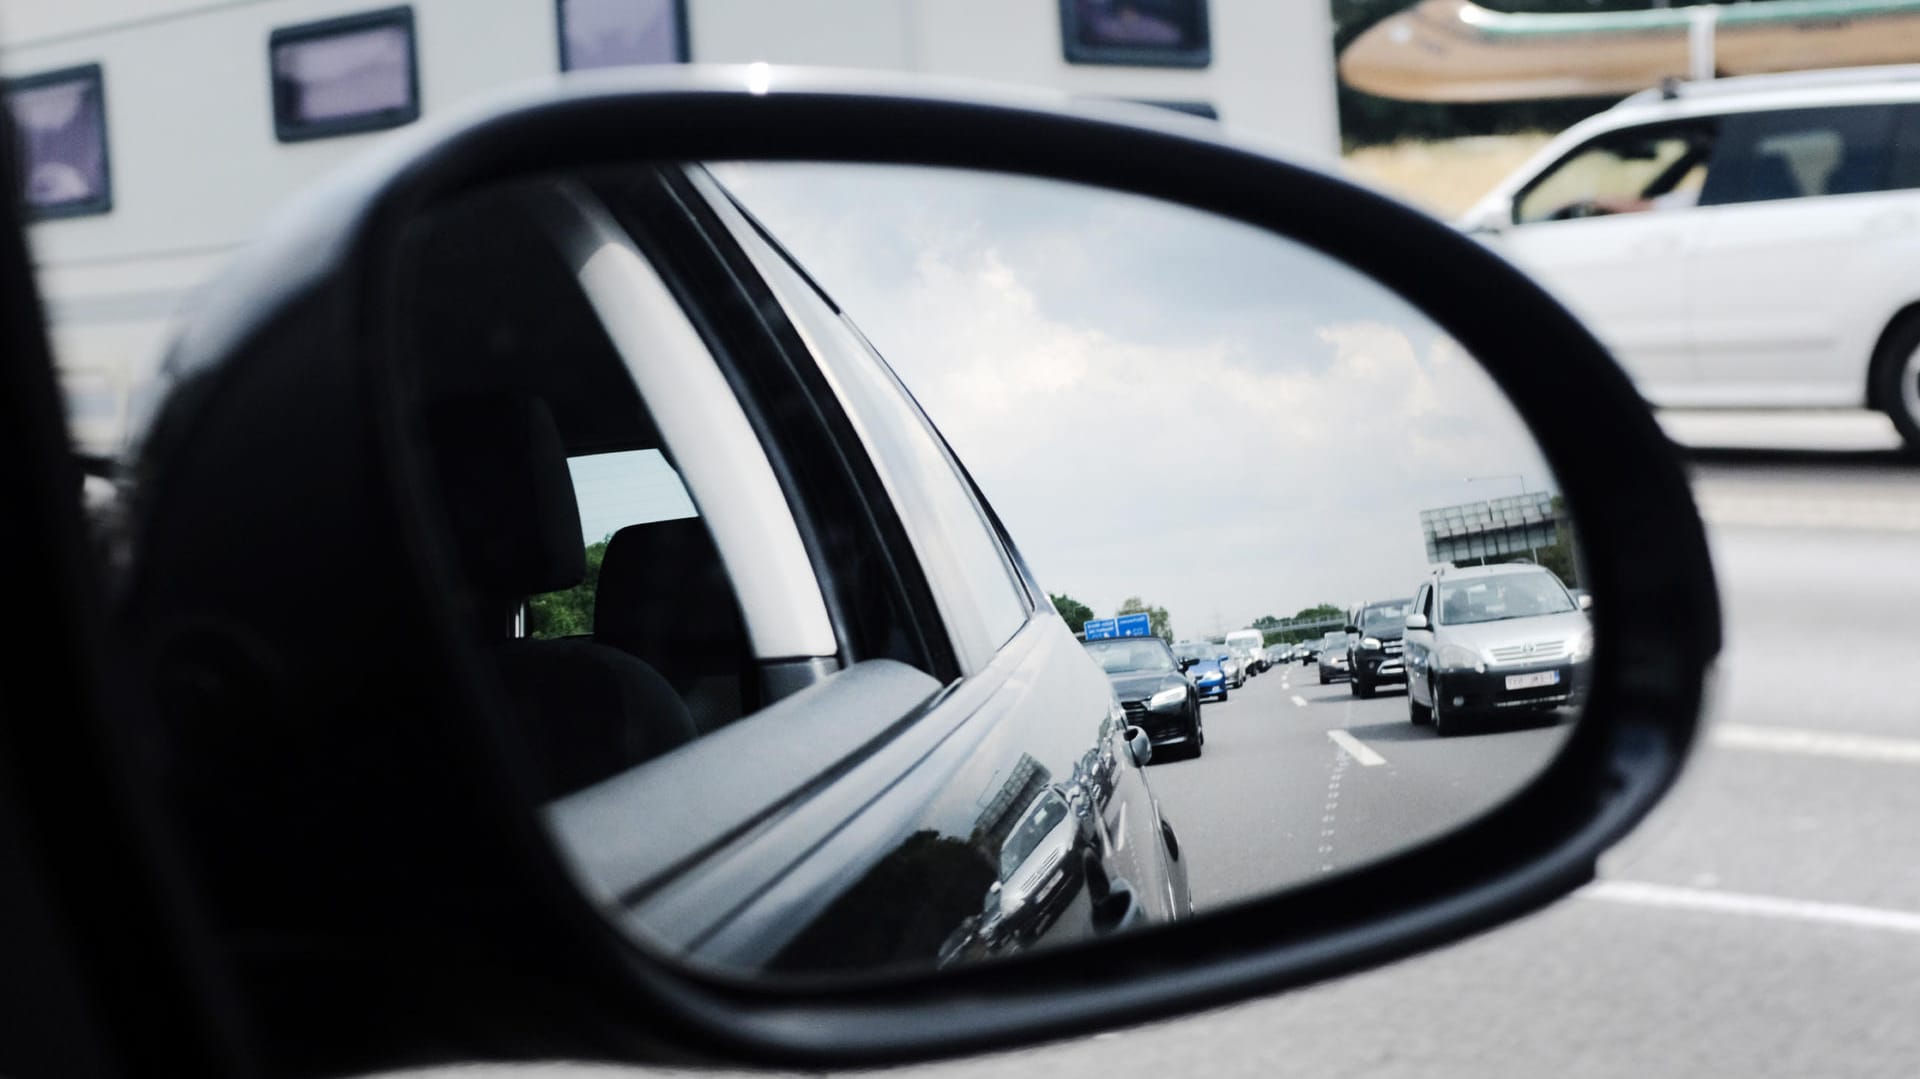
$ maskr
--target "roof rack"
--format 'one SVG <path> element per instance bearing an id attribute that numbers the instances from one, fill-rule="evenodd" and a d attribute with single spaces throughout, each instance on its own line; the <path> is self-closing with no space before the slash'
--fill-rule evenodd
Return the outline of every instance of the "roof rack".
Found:
<path id="1" fill-rule="evenodd" d="M 1619 102 L 1621 106 L 1664 100 L 1728 96 L 1788 89 L 1808 89 L 1911 82 L 1920 81 L 1920 64 L 1901 64 L 1743 75 L 1700 80 L 1666 79 L 1660 85 L 1631 95 Z"/>

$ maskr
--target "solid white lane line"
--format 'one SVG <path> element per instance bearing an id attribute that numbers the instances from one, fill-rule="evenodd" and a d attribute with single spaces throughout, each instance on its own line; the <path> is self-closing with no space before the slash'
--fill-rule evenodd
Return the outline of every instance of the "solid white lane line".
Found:
<path id="1" fill-rule="evenodd" d="M 1305 707 L 1308 702 L 1302 697 L 1298 695 L 1295 695 L 1291 697 L 1292 702 L 1297 706 Z"/>
<path id="2" fill-rule="evenodd" d="M 1920 503 L 1884 499 L 1812 497 L 1802 494 L 1783 495 L 1735 493 L 1702 489 L 1695 494 L 1703 518 L 1713 525 L 1789 529 L 1880 531 L 1902 533 L 1920 532 Z"/>
<path id="3" fill-rule="evenodd" d="M 1574 893 L 1582 898 L 1662 909 L 1753 916 L 1920 935 L 1920 912 L 1717 891 L 1630 881 L 1599 881 Z"/>
<path id="4" fill-rule="evenodd" d="M 1731 748 L 1838 758 L 1885 763 L 1920 764 L 1920 739 L 1802 729 L 1766 727 L 1735 724 L 1720 724 L 1710 728 L 1710 738 L 1717 745 Z"/>
<path id="5" fill-rule="evenodd" d="M 1346 731 L 1337 729 L 1327 731 L 1328 737 L 1342 750 L 1362 766 L 1377 766 L 1386 764 L 1386 760 L 1372 749 Z"/>

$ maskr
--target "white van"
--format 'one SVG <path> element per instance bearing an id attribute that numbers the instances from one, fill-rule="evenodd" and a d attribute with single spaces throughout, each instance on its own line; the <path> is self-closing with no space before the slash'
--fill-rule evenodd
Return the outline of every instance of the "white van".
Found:
<path id="1" fill-rule="evenodd" d="M 1870 408 L 1886 412 L 1909 444 L 1920 449 L 1920 66 L 1742 77 L 1682 84 L 1637 95 L 1565 132 L 1487 195 L 1461 222 L 1556 292 L 1607 343 L 1652 405 L 1684 408 Z"/>
<path id="2" fill-rule="evenodd" d="M 1264 634 L 1256 629 L 1247 628 L 1227 633 L 1224 639 L 1225 646 L 1238 656 L 1249 674 L 1257 674 L 1267 669 Z"/>

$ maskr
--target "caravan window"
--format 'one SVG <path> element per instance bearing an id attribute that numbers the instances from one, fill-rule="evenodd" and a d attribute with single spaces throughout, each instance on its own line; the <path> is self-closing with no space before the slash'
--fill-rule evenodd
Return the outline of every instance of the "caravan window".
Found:
<path id="1" fill-rule="evenodd" d="M 631 65 L 679 63 L 688 59 L 688 50 L 684 0 L 558 0 L 558 19 L 562 70 L 580 70 Z"/>
<path id="2" fill-rule="evenodd" d="M 1206 0 L 1061 0 L 1062 47 L 1068 62 L 1149 66 L 1207 67 L 1211 59 Z"/>
<path id="3" fill-rule="evenodd" d="M 397 8 L 274 30 L 269 44 L 276 136 L 283 142 L 358 133 L 400 126 L 419 118 L 420 111 L 413 17 L 410 8 Z"/>
<path id="4" fill-rule="evenodd" d="M 7 81 L 6 98 L 18 139 L 23 200 L 32 216 L 43 218 L 107 212 L 111 207 L 102 75 L 99 65 L 87 65 Z"/>

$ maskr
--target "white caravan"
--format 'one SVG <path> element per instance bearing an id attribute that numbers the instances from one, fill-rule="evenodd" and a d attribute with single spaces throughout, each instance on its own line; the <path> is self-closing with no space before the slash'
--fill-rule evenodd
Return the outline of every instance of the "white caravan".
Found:
<path id="1" fill-rule="evenodd" d="M 1339 151 L 1327 4 L 1269 0 L 743 0 L 415 0 L 403 5 L 361 0 L 16 0 L 0 20 L 0 71 L 21 137 L 33 245 L 77 440 L 85 451 L 110 453 L 123 438 L 129 391 L 148 378 L 174 320 L 213 271 L 295 190 L 396 129 L 498 87 L 567 70 L 647 63 L 758 61 L 914 72 L 1042 86 L 1080 95 L 1137 100 L 1214 116 L 1232 131 L 1330 165 Z"/>

